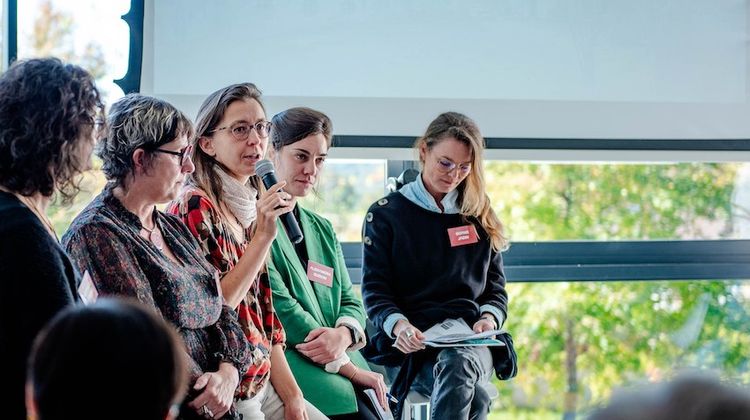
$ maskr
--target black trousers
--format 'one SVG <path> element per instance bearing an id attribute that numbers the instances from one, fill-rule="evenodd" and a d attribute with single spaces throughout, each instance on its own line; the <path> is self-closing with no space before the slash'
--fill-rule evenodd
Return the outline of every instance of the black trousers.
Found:
<path id="1" fill-rule="evenodd" d="M 342 414 L 343 415 L 328 416 L 332 420 L 378 420 L 376 412 L 370 401 L 369 397 L 366 396 L 361 388 L 354 386 L 357 400 L 357 405 L 358 411 L 354 413 Z"/>

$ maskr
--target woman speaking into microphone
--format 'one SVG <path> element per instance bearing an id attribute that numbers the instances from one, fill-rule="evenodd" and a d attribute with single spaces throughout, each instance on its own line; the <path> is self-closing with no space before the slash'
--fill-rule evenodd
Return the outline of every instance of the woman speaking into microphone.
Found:
<path id="1" fill-rule="evenodd" d="M 208 261 L 220 271 L 221 290 L 228 305 L 236 310 L 245 334 L 253 349 L 253 362 L 240 381 L 238 411 L 247 419 L 311 419 L 324 418 L 320 412 L 305 401 L 284 356 L 285 333 L 274 311 L 265 261 L 277 231 L 276 222 L 279 216 L 292 210 L 291 196 L 283 191 L 284 181 L 259 194 L 260 181 L 255 172 L 255 164 L 264 157 L 268 143 L 268 136 L 271 123 L 267 120 L 259 89 L 251 83 L 229 85 L 209 95 L 200 107 L 197 118 L 192 157 L 195 167 L 184 188 L 168 210 L 182 219 L 199 242 Z"/>

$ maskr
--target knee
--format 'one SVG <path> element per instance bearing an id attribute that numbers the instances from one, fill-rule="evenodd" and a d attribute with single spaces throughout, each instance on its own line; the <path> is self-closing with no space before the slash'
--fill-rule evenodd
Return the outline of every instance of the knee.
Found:
<path id="1" fill-rule="evenodd" d="M 469 384 L 473 385 L 481 376 L 481 371 L 475 360 L 469 355 L 462 352 L 460 348 L 447 348 L 440 352 L 434 368 L 434 374 L 436 379 L 443 378 L 450 378 L 465 381 Z"/>

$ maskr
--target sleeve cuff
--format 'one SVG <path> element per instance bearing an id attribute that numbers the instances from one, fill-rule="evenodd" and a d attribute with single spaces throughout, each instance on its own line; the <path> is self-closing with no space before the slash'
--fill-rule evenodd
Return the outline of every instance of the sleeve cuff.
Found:
<path id="1" fill-rule="evenodd" d="M 408 320 L 403 314 L 399 313 L 393 313 L 386 318 L 383 325 L 383 329 L 390 338 L 394 338 L 393 333 L 393 329 L 396 323 L 400 320 Z"/>
<path id="2" fill-rule="evenodd" d="M 499 330 L 503 325 L 505 320 L 505 316 L 503 312 L 499 309 L 493 305 L 485 304 L 480 307 L 480 313 L 488 313 L 492 315 L 495 319 Z"/>
<path id="3" fill-rule="evenodd" d="M 250 365 L 249 362 L 243 364 L 241 360 L 238 357 L 230 356 L 220 353 L 214 353 L 214 356 L 219 363 L 228 363 L 234 366 L 237 370 L 240 381 Z"/>
<path id="4" fill-rule="evenodd" d="M 344 353 L 336 359 L 326 364 L 324 368 L 326 372 L 334 374 L 339 372 L 340 368 L 350 362 L 350 359 L 346 353 Z"/>
<path id="5" fill-rule="evenodd" d="M 272 345 L 282 345 L 286 350 L 286 343 L 287 339 L 285 330 L 278 319 L 276 313 L 273 314 L 274 320 L 271 329 L 270 336 Z"/>
<path id="6" fill-rule="evenodd" d="M 338 318 L 335 324 L 335 327 L 345 326 L 351 328 L 354 332 L 355 339 L 351 345 L 347 349 L 347 351 L 354 351 L 359 350 L 365 346 L 366 342 L 366 336 L 364 330 L 360 324 L 359 321 L 352 317 L 348 316 L 342 316 Z"/>

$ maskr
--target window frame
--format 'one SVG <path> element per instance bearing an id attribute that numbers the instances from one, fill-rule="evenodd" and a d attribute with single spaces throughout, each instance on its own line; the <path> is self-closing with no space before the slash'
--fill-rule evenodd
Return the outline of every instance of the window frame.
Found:
<path id="1" fill-rule="evenodd" d="M 143 41 L 145 0 L 131 0 L 129 12 L 120 17 L 128 24 L 130 29 L 128 67 L 126 74 L 121 79 L 113 80 L 121 89 L 126 94 L 140 91 L 141 79 L 141 72 L 143 57 Z M 5 69 L 18 58 L 18 0 L 6 0 L 8 24 L 6 26 L 7 30 L 5 34 L 7 55 L 3 64 Z"/>
<path id="2" fill-rule="evenodd" d="M 721 280 L 750 279 L 750 240 L 703 240 L 553 241 L 515 242 L 503 255 L 506 278 L 510 282 L 631 281 L 692 280 Z M 551 149 L 596 151 L 600 150 L 663 151 L 745 151 L 750 150 L 750 139 L 739 139 L 719 142 L 694 140 L 611 140 L 573 139 L 512 139 L 486 138 L 487 150 L 522 149 Z M 337 148 L 394 148 L 411 149 L 415 138 L 400 136 L 354 136 L 338 135 L 335 143 Z M 351 280 L 355 284 L 361 283 L 362 242 L 345 242 L 342 247 Z M 387 160 L 387 178 L 396 177 L 405 169 L 419 167 L 415 161 Z"/>
<path id="3" fill-rule="evenodd" d="M 725 280 L 750 279 L 750 240 L 685 240 L 681 241 L 569 241 L 523 242 L 512 243 L 510 249 L 503 254 L 505 273 L 508 282 L 577 282 L 600 281 Z M 362 242 L 347 242 L 341 244 L 351 281 L 355 284 L 361 283 L 362 271 Z"/>

